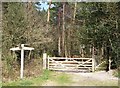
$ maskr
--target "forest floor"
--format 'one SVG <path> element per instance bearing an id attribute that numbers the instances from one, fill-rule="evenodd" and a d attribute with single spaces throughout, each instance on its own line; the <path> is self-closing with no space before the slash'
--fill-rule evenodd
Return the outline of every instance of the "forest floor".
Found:
<path id="1" fill-rule="evenodd" d="M 27 78 L 23 80 L 19 80 L 14 82 L 6 83 L 3 84 L 3 86 L 118 86 L 118 78 L 113 76 L 112 73 L 112 71 L 108 72 L 102 71 L 88 73 L 70 72 L 65 72 L 49 71 L 48 70 L 44 72 L 43 75 L 42 75 L 39 77 L 28 79 Z"/>

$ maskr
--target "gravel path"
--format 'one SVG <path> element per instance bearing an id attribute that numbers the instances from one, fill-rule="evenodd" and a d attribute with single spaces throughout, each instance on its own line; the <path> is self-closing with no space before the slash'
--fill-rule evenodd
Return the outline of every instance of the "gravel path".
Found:
<path id="1" fill-rule="evenodd" d="M 108 72 L 102 71 L 98 71 L 100 72 L 88 73 L 82 73 L 68 72 L 64 72 L 69 75 L 70 75 L 70 80 L 71 78 L 72 82 L 71 84 L 66 84 L 69 86 L 118 86 L 118 78 L 117 77 L 113 77 L 112 75 L 112 71 Z M 44 86 L 60 86 L 56 81 L 52 81 L 48 80 L 45 84 L 42 85 Z M 59 74 L 63 72 L 56 72 L 56 74 L 60 73 Z"/>
<path id="2" fill-rule="evenodd" d="M 111 73 L 103 71 L 99 71 L 101 72 L 89 73 L 72 73 L 74 76 L 74 74 L 78 76 L 80 75 L 81 76 L 89 78 L 96 79 L 101 81 L 112 80 L 118 80 L 118 78 L 113 76 L 112 75 Z"/>
<path id="3" fill-rule="evenodd" d="M 118 78 L 117 77 L 113 77 L 112 74 L 112 72 L 98 71 L 100 72 L 88 73 L 66 73 L 70 75 L 71 75 L 73 82 L 73 84 L 71 85 L 76 86 L 104 86 L 102 85 L 107 86 L 118 86 Z"/>

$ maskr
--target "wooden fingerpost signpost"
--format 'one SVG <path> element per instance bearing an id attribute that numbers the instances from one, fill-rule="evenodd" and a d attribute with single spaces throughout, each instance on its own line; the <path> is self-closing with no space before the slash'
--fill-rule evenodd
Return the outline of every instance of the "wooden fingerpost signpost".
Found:
<path id="1" fill-rule="evenodd" d="M 20 78 L 23 79 L 23 75 L 24 63 L 24 50 L 31 50 L 29 51 L 34 50 L 34 48 L 28 47 L 23 46 L 26 44 L 21 44 L 20 47 L 11 48 L 10 50 L 15 51 L 21 50 L 21 65 L 20 74 Z"/>

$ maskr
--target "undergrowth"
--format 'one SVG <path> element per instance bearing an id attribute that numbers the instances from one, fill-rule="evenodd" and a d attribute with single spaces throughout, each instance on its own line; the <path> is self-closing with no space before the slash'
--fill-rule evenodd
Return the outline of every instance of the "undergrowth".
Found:
<path id="1" fill-rule="evenodd" d="M 115 70 L 113 73 L 113 74 L 115 77 L 119 77 L 120 79 L 120 70 Z"/>
<path id="2" fill-rule="evenodd" d="M 34 78 L 26 78 L 22 80 L 12 81 L 7 83 L 3 83 L 3 86 L 27 86 L 38 85 L 39 83 L 39 85 L 43 83 L 47 80 L 50 79 L 48 78 L 52 76 L 50 76 L 52 72 L 47 70 L 44 70 L 42 75 L 38 77 Z"/>

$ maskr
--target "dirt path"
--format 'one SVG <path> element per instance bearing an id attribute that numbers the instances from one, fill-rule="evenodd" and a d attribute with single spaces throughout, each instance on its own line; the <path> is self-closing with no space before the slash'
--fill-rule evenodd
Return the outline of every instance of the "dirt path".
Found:
<path id="1" fill-rule="evenodd" d="M 101 72 L 89 73 L 65 73 L 71 75 L 73 82 L 74 83 L 70 86 L 104 86 L 102 85 L 107 86 L 118 86 L 118 78 L 116 77 L 114 77 L 110 74 L 112 73 L 108 73 L 104 71 L 99 71 Z"/>
<path id="2" fill-rule="evenodd" d="M 66 83 L 67 86 L 118 86 L 118 78 L 117 77 L 113 77 L 111 74 L 111 72 L 99 71 L 101 72 L 89 73 L 78 73 L 68 72 L 64 72 L 65 74 L 69 75 L 71 82 L 72 83 Z M 55 81 L 57 80 L 49 80 L 44 84 L 41 86 L 63 86 L 59 84 Z M 57 74 L 56 73 L 60 75 L 60 74 L 64 73 L 62 72 L 56 72 L 53 74 Z"/>

